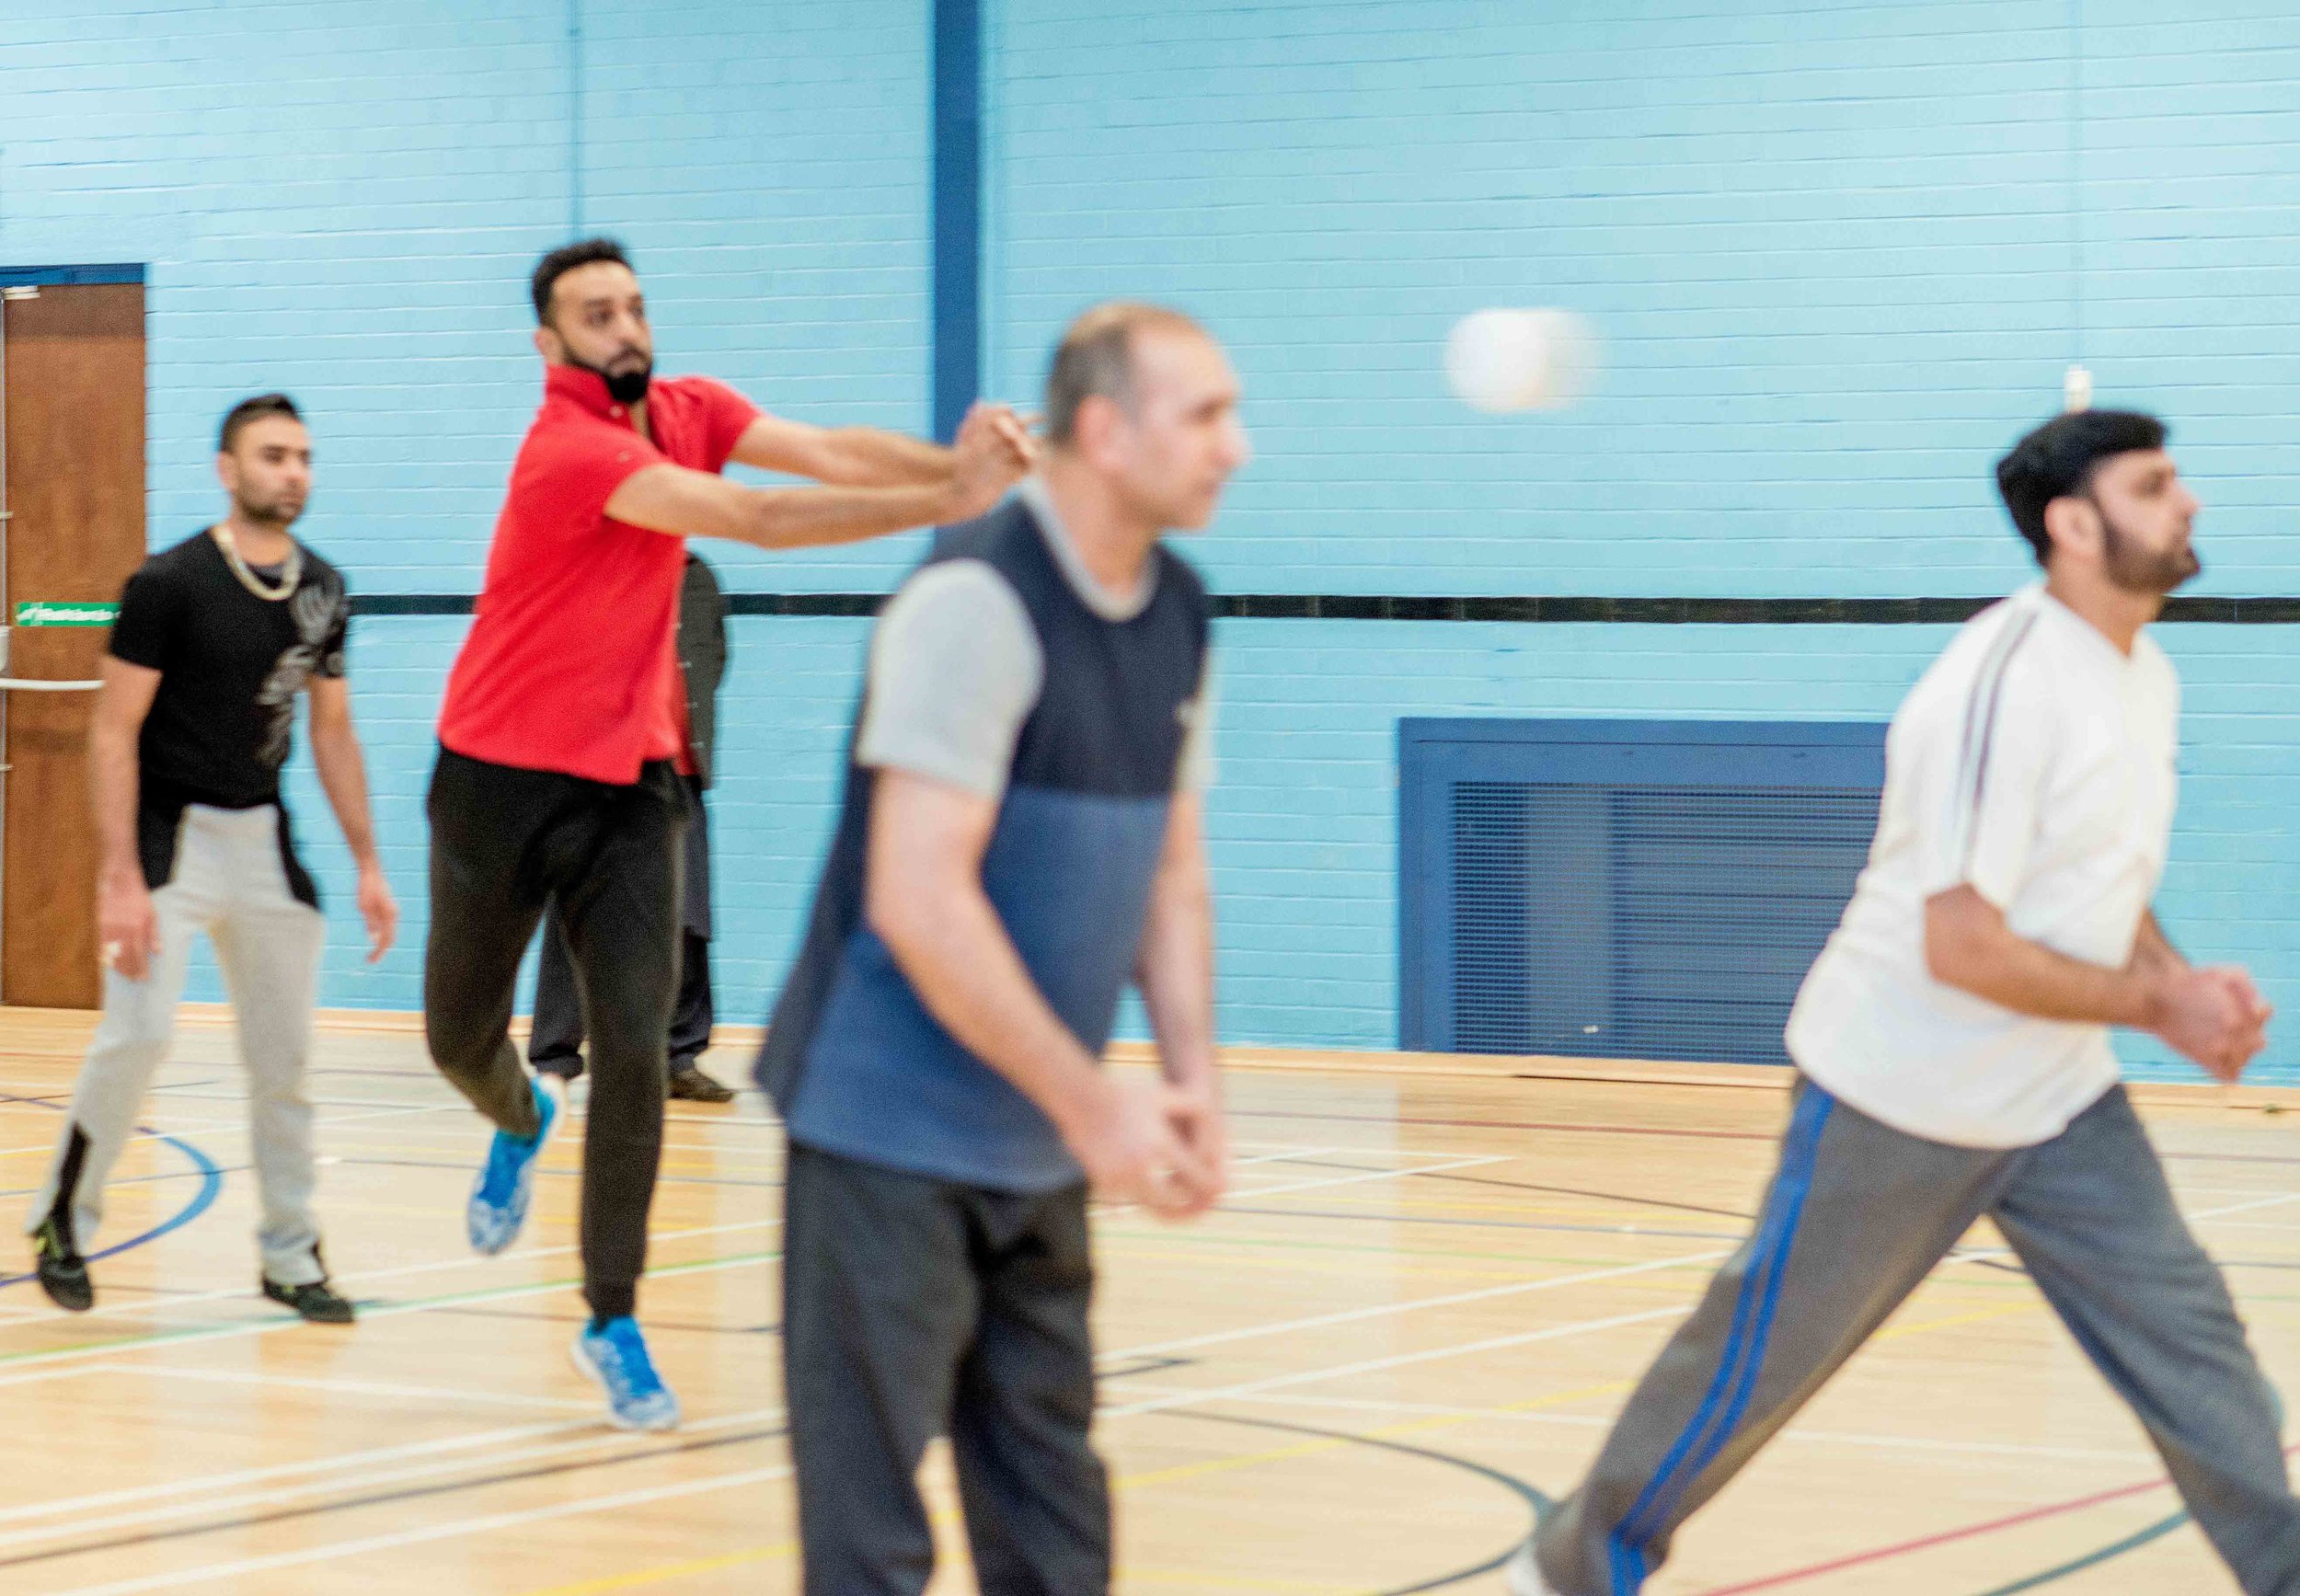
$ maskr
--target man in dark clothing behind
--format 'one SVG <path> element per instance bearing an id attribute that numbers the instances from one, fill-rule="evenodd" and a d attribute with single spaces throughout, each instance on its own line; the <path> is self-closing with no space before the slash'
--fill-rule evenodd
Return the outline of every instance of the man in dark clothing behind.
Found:
<path id="1" fill-rule="evenodd" d="M 709 963 L 713 923 L 707 816 L 703 798 L 714 777 L 717 695 L 727 664 L 726 600 L 709 564 L 689 551 L 683 578 L 676 637 L 686 713 L 684 759 L 680 771 L 696 802 L 696 815 L 685 834 L 680 983 L 668 1037 L 670 1097 L 715 1104 L 730 1103 L 736 1094 L 698 1067 L 710 1043 L 715 1016 Z M 544 922 L 529 1050 L 532 1067 L 570 1082 L 583 1074 L 583 1028 L 579 997 L 555 898 Z"/>

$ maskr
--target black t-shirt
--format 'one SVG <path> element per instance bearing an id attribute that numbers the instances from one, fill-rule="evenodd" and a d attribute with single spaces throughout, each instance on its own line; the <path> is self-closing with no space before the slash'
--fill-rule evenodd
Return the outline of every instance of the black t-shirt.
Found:
<path id="1" fill-rule="evenodd" d="M 280 772 L 291 751 L 295 698 L 314 677 L 343 677 L 350 604 L 341 573 L 305 547 L 297 591 L 281 601 L 261 599 L 239 580 L 211 534 L 203 532 L 150 558 L 126 583 L 109 652 L 127 663 L 158 671 L 162 677 L 142 729 L 139 750 L 143 832 L 165 844 L 155 887 L 168 874 L 175 826 L 187 803 L 238 809 L 280 802 Z M 146 875 L 155 876 L 151 847 L 145 848 Z"/>

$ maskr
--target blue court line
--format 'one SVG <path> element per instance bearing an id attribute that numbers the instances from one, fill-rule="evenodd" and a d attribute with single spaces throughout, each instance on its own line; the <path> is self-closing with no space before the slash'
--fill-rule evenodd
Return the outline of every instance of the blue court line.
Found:
<path id="1" fill-rule="evenodd" d="M 91 1262 L 108 1258 L 150 1243 L 193 1223 L 212 1207 L 221 1193 L 224 1176 L 219 1165 L 201 1150 L 178 1137 L 139 1126 L 136 1132 L 152 1136 L 185 1155 L 201 1177 L 201 1187 L 182 1210 L 153 1229 L 88 1256 Z M 34 1098 L 0 1094 L 0 1105 L 33 1105 L 68 1114 L 68 1108 Z M 0 1289 L 37 1279 L 36 1273 L 0 1276 Z"/>

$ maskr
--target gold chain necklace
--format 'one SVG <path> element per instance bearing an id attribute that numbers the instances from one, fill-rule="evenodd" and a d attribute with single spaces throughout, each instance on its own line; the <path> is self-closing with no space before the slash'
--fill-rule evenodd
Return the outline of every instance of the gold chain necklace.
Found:
<path id="1" fill-rule="evenodd" d="M 254 595 L 268 602 L 279 602 L 291 596 L 300 584 L 302 570 L 302 551 L 292 540 L 277 587 L 267 584 L 244 559 L 228 527 L 219 523 L 213 530 L 213 534 L 240 583 Z"/>

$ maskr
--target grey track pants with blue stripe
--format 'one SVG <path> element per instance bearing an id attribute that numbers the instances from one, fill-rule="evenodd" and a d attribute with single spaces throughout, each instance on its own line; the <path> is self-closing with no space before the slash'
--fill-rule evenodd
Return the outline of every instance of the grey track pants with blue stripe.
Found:
<path id="1" fill-rule="evenodd" d="M 2288 1486 L 2276 1398 L 2260 1372 L 2221 1275 L 2179 1215 L 2155 1153 L 2122 1086 L 2108 1093 L 2052 1142 L 2007 1152 L 1956 1148 L 1900 1133 L 1803 1082 L 1756 1232 L 1723 1269 L 1633 1393 L 1586 1481 L 1540 1525 L 1534 1550 L 1546 1581 L 1562 1596 L 1632 1596 L 1665 1556 L 1673 1532 L 1722 1487 L 1868 1338 L 1982 1215 L 1992 1218 L 2064 1323 L 2149 1431 L 2187 1507 L 2249 1596 L 2300 1596 L 2300 1509 Z"/>

